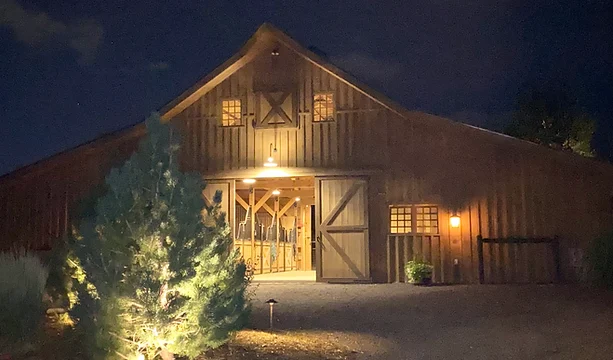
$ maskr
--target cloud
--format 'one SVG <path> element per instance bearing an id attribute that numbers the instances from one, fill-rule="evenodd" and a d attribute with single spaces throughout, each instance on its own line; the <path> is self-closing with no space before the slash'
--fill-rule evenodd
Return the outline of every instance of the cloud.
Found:
<path id="1" fill-rule="evenodd" d="M 403 70 L 403 66 L 399 61 L 395 60 L 375 57 L 366 53 L 358 52 L 354 51 L 344 55 L 332 56 L 330 61 L 347 71 L 353 74 L 358 78 L 362 79 L 375 81 L 379 83 L 387 83 L 395 79 Z"/>
<path id="2" fill-rule="evenodd" d="M 147 67 L 149 71 L 153 72 L 164 71 L 169 69 L 170 68 L 170 64 L 168 62 L 164 61 L 159 61 L 157 62 L 150 62 Z"/>
<path id="3" fill-rule="evenodd" d="M 0 26 L 9 27 L 13 32 L 17 40 L 31 47 L 41 47 L 50 44 L 65 46 L 76 51 L 79 56 L 79 61 L 83 63 L 91 62 L 95 57 L 98 48 L 102 41 L 104 32 L 102 26 L 94 20 L 88 19 L 81 19 L 73 23 L 68 24 L 51 18 L 47 13 L 27 10 L 14 0 L 3 0 L 0 4 Z"/>

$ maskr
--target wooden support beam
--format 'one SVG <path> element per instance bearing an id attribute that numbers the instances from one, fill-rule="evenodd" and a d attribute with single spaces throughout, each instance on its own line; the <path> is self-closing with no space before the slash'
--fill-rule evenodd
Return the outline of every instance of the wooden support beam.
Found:
<path id="1" fill-rule="evenodd" d="M 258 202 L 254 205 L 253 211 L 254 215 L 266 202 L 272 195 L 273 190 L 268 190 Z"/>
<path id="2" fill-rule="evenodd" d="M 278 216 L 280 217 L 284 215 L 292 206 L 296 201 L 295 198 L 291 198 L 283 207 L 279 212 Z"/>
<path id="3" fill-rule="evenodd" d="M 252 266 L 255 267 L 256 262 L 255 231 L 255 211 L 252 211 L 251 216 L 250 226 L 251 230 L 251 260 Z M 255 191 L 251 191 L 249 195 L 249 204 L 253 210 L 253 208 L 255 201 Z M 258 264 L 260 268 L 260 273 L 262 273 L 263 266 L 261 258 Z M 256 270 L 254 267 L 253 271 L 255 272 Z"/>
<path id="4" fill-rule="evenodd" d="M 260 179 L 255 179 L 257 180 L 255 184 L 247 184 L 237 181 L 236 184 L 236 189 L 242 190 L 247 189 L 251 187 L 258 189 L 292 189 L 296 188 L 303 189 L 314 189 L 314 179 L 309 177 L 304 177 L 302 178 L 296 178 L 293 180 L 290 178 L 282 178 Z"/>
<path id="5" fill-rule="evenodd" d="M 265 202 L 262 206 L 262 208 L 264 208 L 272 217 L 274 214 L 274 210 L 266 203 Z"/>
<path id="6" fill-rule="evenodd" d="M 241 196 L 237 195 L 236 196 L 236 202 L 238 202 L 246 211 L 249 207 L 249 204 L 244 200 L 243 200 Z"/>
<path id="7" fill-rule="evenodd" d="M 278 214 L 276 217 L 276 249 L 277 253 L 276 258 L 276 270 L 278 273 L 280 268 L 279 263 L 281 259 L 280 250 L 280 217 Z M 280 205 L 278 196 L 277 198 L 276 196 L 274 204 L 274 209 L 277 214 L 279 213 L 279 209 Z M 285 252 L 286 251 L 281 252 L 284 254 Z M 271 268 L 272 266 L 272 261 L 271 263 Z"/>

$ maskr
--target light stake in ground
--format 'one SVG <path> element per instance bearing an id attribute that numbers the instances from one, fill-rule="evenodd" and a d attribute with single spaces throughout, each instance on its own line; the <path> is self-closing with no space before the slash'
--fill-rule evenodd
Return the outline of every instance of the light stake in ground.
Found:
<path id="1" fill-rule="evenodd" d="M 278 303 L 276 300 L 271 298 L 272 299 L 267 300 L 266 303 L 269 304 L 269 308 L 270 310 L 269 314 L 270 318 L 270 328 L 272 331 L 273 327 L 273 311 L 274 305 Z"/>

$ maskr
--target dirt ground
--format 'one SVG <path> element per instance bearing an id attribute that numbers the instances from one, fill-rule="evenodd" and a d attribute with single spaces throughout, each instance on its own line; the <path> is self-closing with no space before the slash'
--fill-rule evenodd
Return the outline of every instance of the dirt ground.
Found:
<path id="1" fill-rule="evenodd" d="M 247 348 L 254 358 L 269 359 L 592 359 L 613 359 L 613 294 L 590 289 L 571 286 L 447 286 L 417 287 L 405 284 L 339 285 L 312 283 L 262 283 L 253 285 L 253 311 L 251 322 L 252 331 L 241 332 L 233 343 L 233 349 Z M 272 297 L 279 302 L 275 307 L 274 324 L 276 331 L 272 333 L 257 331 L 269 328 L 268 305 L 263 302 Z"/>

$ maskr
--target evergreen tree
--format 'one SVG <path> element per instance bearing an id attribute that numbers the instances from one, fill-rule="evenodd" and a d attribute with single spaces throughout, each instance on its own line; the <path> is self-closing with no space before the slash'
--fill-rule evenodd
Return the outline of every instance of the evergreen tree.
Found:
<path id="1" fill-rule="evenodd" d="M 77 259 L 75 263 L 83 269 L 86 277 L 76 285 L 79 301 L 72 312 L 87 341 L 86 345 L 92 358 L 116 359 L 170 359 L 178 353 L 193 358 L 208 348 L 216 347 L 226 342 L 232 332 L 244 326 L 247 316 L 245 265 L 239 262 L 224 216 L 219 212 L 220 192 L 215 197 L 215 204 L 207 207 L 201 194 L 205 186 L 199 174 L 186 174 L 179 171 L 177 160 L 178 139 L 170 126 L 161 123 L 159 115 L 154 114 L 146 121 L 147 135 L 141 142 L 138 150 L 119 168 L 113 169 L 105 180 L 106 193 L 97 200 L 93 214 L 80 220 L 72 247 Z"/>
<path id="2" fill-rule="evenodd" d="M 504 131 L 509 135 L 551 147 L 569 150 L 586 157 L 591 157 L 595 155 L 591 145 L 592 140 L 595 130 L 595 121 L 579 107 L 577 101 L 563 89 L 550 88 L 552 89 L 538 90 L 534 89 L 524 93 L 518 98 L 517 105 L 511 122 Z"/>

